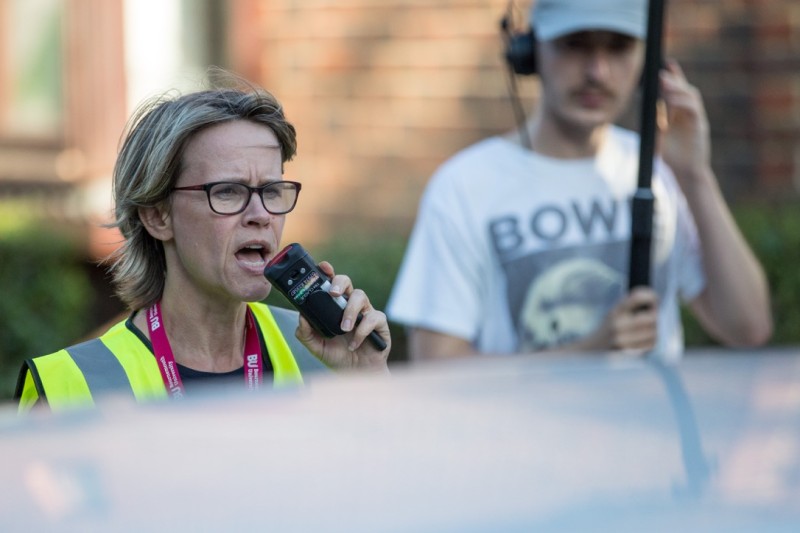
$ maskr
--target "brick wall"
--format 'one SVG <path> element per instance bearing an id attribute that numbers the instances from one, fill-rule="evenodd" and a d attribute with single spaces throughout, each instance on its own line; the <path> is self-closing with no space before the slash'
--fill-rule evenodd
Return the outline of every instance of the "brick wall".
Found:
<path id="1" fill-rule="evenodd" d="M 305 182 L 302 201 L 287 229 L 287 238 L 308 239 L 313 235 L 324 237 L 335 228 L 355 226 L 366 232 L 395 231 L 408 232 L 423 188 L 434 168 L 456 151 L 481 138 L 514 128 L 514 117 L 508 98 L 498 23 L 508 4 L 501 0 L 254 0 L 246 12 L 249 42 L 233 48 L 247 54 L 247 74 L 259 80 L 280 98 L 299 131 L 298 158 L 287 167 L 287 176 Z M 800 174 L 796 160 L 800 114 L 798 71 L 800 39 L 800 7 L 792 0 L 667 0 L 666 52 L 679 60 L 690 79 L 703 90 L 712 127 L 715 167 L 729 198 L 794 196 L 794 182 Z M 529 109 L 536 96 L 536 81 L 521 80 L 525 109 Z M 520 24 L 525 21 L 529 1 L 516 2 Z"/>
<path id="2" fill-rule="evenodd" d="M 673 0 L 669 3 L 668 44 L 670 52 L 680 59 L 688 75 L 703 92 L 711 124 L 714 146 L 713 164 L 729 197 L 734 201 L 745 197 L 780 198 L 788 195 L 796 196 L 795 184 L 800 173 L 795 153 L 800 153 L 800 59 L 800 4 L 791 0 Z"/>

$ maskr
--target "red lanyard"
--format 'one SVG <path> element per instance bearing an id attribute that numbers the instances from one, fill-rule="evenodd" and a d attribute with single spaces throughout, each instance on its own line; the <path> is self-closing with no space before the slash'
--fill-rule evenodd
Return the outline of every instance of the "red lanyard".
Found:
<path id="1" fill-rule="evenodd" d="M 160 302 L 156 302 L 148 311 L 147 318 L 152 346 L 165 385 L 170 396 L 176 399 L 184 396 L 185 390 L 180 377 L 174 355 L 164 329 L 161 311 Z M 246 334 L 243 358 L 244 362 L 244 378 L 246 387 L 250 390 L 256 390 L 260 387 L 263 380 L 263 362 L 260 343 L 254 319 L 249 306 L 246 312 Z"/>

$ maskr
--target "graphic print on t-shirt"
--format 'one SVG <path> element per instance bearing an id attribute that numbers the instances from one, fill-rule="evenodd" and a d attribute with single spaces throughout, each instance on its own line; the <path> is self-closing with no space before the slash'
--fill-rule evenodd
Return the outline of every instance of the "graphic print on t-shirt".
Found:
<path id="1" fill-rule="evenodd" d="M 565 206 L 550 204 L 539 206 L 525 221 L 514 215 L 499 216 L 490 222 L 489 231 L 497 258 L 505 274 L 509 312 L 517 337 L 518 350 L 533 351 L 560 346 L 586 336 L 597 329 L 608 313 L 627 291 L 627 278 L 629 254 L 629 203 L 607 197 L 592 199 L 585 203 L 570 202 Z M 663 282 L 664 272 L 656 268 L 655 285 Z"/>
<path id="2" fill-rule="evenodd" d="M 504 265 L 509 287 L 523 288 L 509 291 L 508 296 L 511 316 L 517 332 L 519 345 L 522 351 L 534 351 L 557 346 L 577 340 L 594 331 L 614 305 L 624 294 L 626 287 L 626 242 L 616 242 L 587 247 L 545 250 L 522 257 Z"/>

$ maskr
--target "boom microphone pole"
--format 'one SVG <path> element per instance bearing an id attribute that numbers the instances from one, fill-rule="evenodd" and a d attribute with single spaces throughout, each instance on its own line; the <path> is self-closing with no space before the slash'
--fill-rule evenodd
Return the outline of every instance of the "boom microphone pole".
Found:
<path id="1" fill-rule="evenodd" d="M 631 240 L 629 274 L 629 289 L 639 286 L 650 286 L 652 228 L 653 226 L 654 196 L 651 187 L 656 131 L 656 113 L 659 83 L 659 71 L 661 67 L 664 0 L 649 0 L 647 30 L 643 79 L 643 91 L 641 113 L 640 146 L 638 177 L 638 185 L 632 199 L 631 216 Z"/>

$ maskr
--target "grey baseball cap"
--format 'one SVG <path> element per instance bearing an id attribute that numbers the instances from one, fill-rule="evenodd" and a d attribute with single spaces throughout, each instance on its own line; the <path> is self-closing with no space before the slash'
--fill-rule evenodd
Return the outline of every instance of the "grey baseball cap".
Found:
<path id="1" fill-rule="evenodd" d="M 606 30 L 632 36 L 641 39 L 645 38 L 646 32 L 648 0 L 536 0 L 531 10 L 531 25 L 538 39 L 544 41 L 553 39 L 575 32 L 591 30 Z"/>

